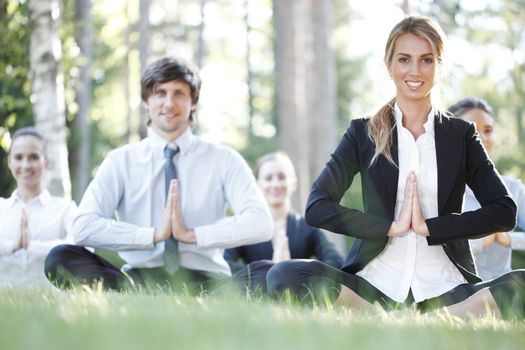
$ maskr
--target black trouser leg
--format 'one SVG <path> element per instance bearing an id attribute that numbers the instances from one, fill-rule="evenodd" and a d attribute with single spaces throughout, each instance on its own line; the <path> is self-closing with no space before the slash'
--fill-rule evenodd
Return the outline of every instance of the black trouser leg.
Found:
<path id="1" fill-rule="evenodd" d="M 395 307 L 396 303 L 365 280 L 357 276 L 334 268 L 318 261 L 310 260 L 291 260 L 277 264 L 268 271 L 267 277 L 268 293 L 273 297 L 279 297 L 287 290 L 303 301 L 318 300 L 322 289 L 332 302 L 338 297 L 340 290 L 340 285 L 344 285 L 354 291 L 361 297 L 371 303 L 378 302 L 384 307 Z M 462 284 L 439 296 L 418 303 L 417 308 L 424 313 L 441 307 L 453 305 L 465 300 L 477 292 L 485 288 L 489 289 L 504 319 L 519 318 L 525 318 L 525 270 L 515 270 L 494 279 L 473 284 Z"/>
<path id="2" fill-rule="evenodd" d="M 385 307 L 389 305 L 396 305 L 396 303 L 381 292 L 376 288 L 361 277 L 339 270 L 319 261 L 313 260 L 289 260 L 277 264 L 268 271 L 267 280 L 268 293 L 274 298 L 279 297 L 287 290 L 297 297 L 303 302 L 312 302 L 310 301 L 323 302 L 327 297 L 329 301 L 334 302 L 340 294 L 341 285 L 346 286 L 358 294 L 362 298 L 371 303 L 378 302 Z"/>
<path id="3" fill-rule="evenodd" d="M 127 273 L 133 280 L 138 285 L 149 290 L 159 290 L 168 291 L 187 292 L 193 296 L 202 292 L 211 290 L 216 286 L 226 281 L 226 277 L 221 275 L 204 271 L 193 270 L 181 267 L 172 275 L 165 271 L 162 266 L 157 268 L 136 268 L 130 269 Z"/>
<path id="4" fill-rule="evenodd" d="M 252 293 L 261 293 L 265 295 L 267 292 L 267 284 L 266 280 L 268 271 L 274 266 L 274 262 L 270 260 L 259 260 L 251 263 L 247 265 L 243 268 L 233 275 L 231 279 L 232 283 L 244 290 L 248 290 Z"/>
<path id="5" fill-rule="evenodd" d="M 490 281 L 488 281 L 490 291 L 499 309 L 503 319 L 508 319 L 517 318 L 521 319 L 525 318 L 525 269 L 520 269 L 509 272 Z"/>
<path id="6" fill-rule="evenodd" d="M 525 318 L 525 270 L 515 270 L 491 280 L 470 284 L 466 283 L 457 286 L 451 290 L 439 296 L 419 302 L 417 306 L 421 312 L 428 312 L 439 308 L 453 305 L 462 302 L 484 288 L 488 287 L 504 319 L 521 318 Z"/>
<path id="7" fill-rule="evenodd" d="M 441 307 L 453 305 L 463 301 L 484 288 L 489 288 L 501 314 L 504 319 L 508 319 L 516 317 L 521 318 L 525 317 L 525 270 L 515 270 L 494 279 L 473 284 L 462 284 L 439 296 L 431 299 L 426 300 L 418 304 L 418 308 L 423 312 L 431 311 Z"/>
<path id="8" fill-rule="evenodd" d="M 69 288 L 75 285 L 85 284 L 92 285 L 99 282 L 107 289 L 119 290 L 129 287 L 130 283 L 126 276 L 115 266 L 106 260 L 83 247 L 74 245 L 60 245 L 52 249 L 48 255 L 45 262 L 45 273 L 50 282 L 60 288 Z"/>

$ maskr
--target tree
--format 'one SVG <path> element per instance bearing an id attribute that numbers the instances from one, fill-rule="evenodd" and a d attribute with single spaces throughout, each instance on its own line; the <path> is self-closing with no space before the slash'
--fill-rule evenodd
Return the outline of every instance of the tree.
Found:
<path id="1" fill-rule="evenodd" d="M 200 22 L 198 26 L 198 34 L 197 45 L 195 55 L 195 60 L 198 67 L 202 69 L 205 53 L 204 33 L 205 25 L 205 12 L 206 4 L 207 0 L 200 0 Z"/>
<path id="2" fill-rule="evenodd" d="M 149 55 L 149 12 L 150 4 L 149 0 L 139 0 L 139 31 L 138 48 L 139 52 L 140 70 L 142 71 L 145 69 Z M 147 119 L 147 113 L 144 107 L 142 105 L 138 108 L 140 109 L 139 113 L 140 117 L 139 126 L 139 132 L 140 138 L 145 138 L 147 135 L 147 129 L 146 125 Z"/>
<path id="3" fill-rule="evenodd" d="M 336 109 L 337 105 L 337 96 L 336 61 L 330 43 L 331 34 L 333 26 L 332 21 L 332 3 L 328 1 L 311 1 L 312 8 L 311 29 L 313 33 L 312 41 L 313 55 L 313 62 L 308 70 L 310 79 L 307 87 L 308 115 L 309 134 L 310 140 L 309 144 L 314 146 L 309 148 L 309 173 L 312 181 L 318 176 L 336 145 L 338 136 L 337 130 L 338 126 Z"/>
<path id="4" fill-rule="evenodd" d="M 27 4 L 20 2 L 8 7 L 8 1 L 0 1 L 0 46 L 3 50 L 0 50 L 0 197 L 6 197 L 10 195 L 16 185 L 7 166 L 8 136 L 14 131 L 22 127 L 33 125 L 32 108 L 30 102 L 31 87 L 28 80 L 29 70 L 29 29 L 27 25 L 29 18 Z"/>
<path id="5" fill-rule="evenodd" d="M 298 1 L 286 0 L 273 2 L 275 35 L 275 62 L 277 75 L 276 86 L 279 142 L 282 149 L 288 153 L 294 164 L 299 175 L 298 187 L 293 202 L 295 207 L 304 208 L 310 184 L 308 157 L 308 142 L 304 136 L 309 134 L 306 119 L 307 108 L 306 91 L 307 58 L 311 57 L 311 47 L 307 46 L 308 34 L 306 22 L 310 9 L 306 1 Z"/>
<path id="6" fill-rule="evenodd" d="M 55 195 L 70 197 L 71 191 L 68 163 L 68 153 L 66 143 L 65 108 L 63 78 L 60 64 L 61 56 L 61 44 L 57 31 L 60 14 L 60 7 L 57 0 L 29 0 L 28 5 L 30 13 L 30 64 L 32 80 L 32 101 L 35 126 L 48 140 L 48 152 L 50 160 L 49 181 L 48 187 L 51 193 Z"/>
<path id="7" fill-rule="evenodd" d="M 91 81 L 90 68 L 92 64 L 93 48 L 93 28 L 91 16 L 91 0 L 76 0 L 75 13 L 75 22 L 76 26 L 75 39 L 80 50 L 80 72 L 79 79 L 76 80 L 76 102 L 78 110 L 71 126 L 72 142 L 71 168 L 73 175 L 73 192 L 75 200 L 80 201 L 81 197 L 89 182 L 90 166 L 90 143 L 91 139 L 90 132 L 89 112 L 91 103 Z"/>
<path id="8" fill-rule="evenodd" d="M 277 70 L 276 83 L 279 140 L 282 149 L 286 151 L 294 162 L 299 174 L 298 190 L 294 202 L 295 207 L 304 208 L 311 184 L 323 167 L 336 142 L 337 128 L 336 106 L 337 102 L 335 71 L 335 59 L 329 45 L 332 26 L 331 19 L 332 4 L 328 1 L 301 1 L 274 1 L 275 51 L 275 61 Z"/>
<path id="9" fill-rule="evenodd" d="M 252 50 L 250 40 L 250 35 L 251 29 L 249 21 L 249 11 L 248 0 L 244 0 L 244 22 L 246 30 L 246 78 L 247 92 L 248 96 L 247 99 L 248 121 L 247 134 L 249 141 L 253 136 L 253 123 L 254 107 L 253 84 L 254 76 L 253 69 L 251 63 L 251 54 Z"/>

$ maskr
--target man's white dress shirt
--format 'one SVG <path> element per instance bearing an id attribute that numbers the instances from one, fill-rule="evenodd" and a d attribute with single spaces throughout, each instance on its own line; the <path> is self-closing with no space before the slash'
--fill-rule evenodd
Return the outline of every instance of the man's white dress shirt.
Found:
<path id="1" fill-rule="evenodd" d="M 272 221 L 268 207 L 250 169 L 242 157 L 231 148 L 206 142 L 197 137 L 188 129 L 175 142 L 181 151 L 173 158 L 177 169 L 180 193 L 182 217 L 187 228 L 195 231 L 197 244 L 179 243 L 179 262 L 182 267 L 227 275 L 231 275 L 230 269 L 223 257 L 223 249 L 270 240 L 272 230 Z M 116 250 L 131 268 L 163 266 L 164 242 L 153 244 L 153 231 L 161 222 L 165 206 L 164 158 L 163 151 L 168 142 L 151 130 L 149 137 L 138 143 L 126 145 L 110 152 L 102 163 L 84 195 L 79 207 L 79 215 L 73 224 L 75 240 L 78 244 Z M 228 206 L 233 212 L 232 216 L 225 215 Z"/>
<path id="2" fill-rule="evenodd" d="M 9 198 L 0 198 L 0 286 L 25 286 L 30 287 L 51 286 L 44 274 L 44 260 L 51 249 L 58 244 L 72 243 L 71 227 L 76 211 L 76 206 L 73 201 L 58 197 L 51 196 L 45 188 L 38 196 L 25 203 L 19 197 L 16 189 Z M 20 239 L 20 223 L 23 208 L 27 211 L 30 244 L 27 249 L 20 249 L 13 251 Z"/>
<path id="3" fill-rule="evenodd" d="M 464 278 L 448 257 L 441 245 L 429 246 L 425 238 L 410 230 L 400 237 L 390 238 L 382 253 L 375 258 L 361 270 L 357 274 L 365 279 L 394 301 L 404 302 L 411 289 L 415 301 L 419 302 L 443 294 L 458 285 L 466 282 Z M 424 217 L 431 218 L 438 216 L 437 176 L 437 167 L 434 131 L 434 109 L 432 108 L 424 125 L 425 132 L 415 140 L 413 135 L 402 124 L 402 112 L 395 103 L 395 114 L 398 144 L 399 173 L 395 212 L 395 218 L 399 217 L 405 195 L 406 180 L 410 171 L 416 173 L 419 195 L 419 199 Z"/>

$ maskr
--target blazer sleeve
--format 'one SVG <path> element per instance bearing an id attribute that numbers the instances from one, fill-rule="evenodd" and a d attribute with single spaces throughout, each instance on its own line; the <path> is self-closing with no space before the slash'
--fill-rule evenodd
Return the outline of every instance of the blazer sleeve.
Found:
<path id="1" fill-rule="evenodd" d="M 365 164 L 361 164 L 362 157 L 360 144 L 371 141 L 366 132 L 366 120 L 362 118 L 352 120 L 345 134 L 323 170 L 314 183 L 308 199 L 305 215 L 306 222 L 312 226 L 325 229 L 329 231 L 354 237 L 360 239 L 384 242 L 387 233 L 392 221 L 387 218 L 351 208 L 346 208 L 340 204 L 342 197 L 353 181 L 354 176 L 361 171 L 361 166 L 368 166 L 369 159 L 363 157 Z"/>
<path id="2" fill-rule="evenodd" d="M 481 207 L 474 211 L 468 211 L 463 213 L 455 212 L 426 220 L 430 235 L 427 239 L 428 243 L 432 245 L 445 243 L 456 240 L 479 238 L 495 232 L 505 232 L 513 229 L 516 223 L 516 205 L 509 194 L 492 162 L 488 157 L 475 130 L 474 124 L 469 124 L 466 134 L 466 158 L 465 175 L 466 183 L 472 190 Z"/>

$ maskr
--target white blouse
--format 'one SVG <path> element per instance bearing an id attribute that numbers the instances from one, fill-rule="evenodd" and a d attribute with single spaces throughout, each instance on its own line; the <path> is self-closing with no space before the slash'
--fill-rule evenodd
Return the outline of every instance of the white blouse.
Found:
<path id="1" fill-rule="evenodd" d="M 442 294 L 461 284 L 467 282 L 445 253 L 441 245 L 429 246 L 426 238 L 410 230 L 402 236 L 394 238 L 390 238 L 382 253 L 375 258 L 357 274 L 365 279 L 393 300 L 404 303 L 411 289 L 415 301 L 419 302 Z M 437 165 L 434 132 L 434 109 L 432 108 L 424 125 L 425 131 L 416 141 L 409 130 L 402 126 L 402 112 L 395 103 L 395 113 L 398 141 L 399 176 L 398 180 L 395 215 L 399 217 L 404 199 L 406 180 L 409 172 L 414 171 L 417 178 L 419 197 L 424 217 L 431 218 L 438 216 L 437 184 Z"/>
<path id="2" fill-rule="evenodd" d="M 67 243 L 72 243 L 71 225 L 76 213 L 76 207 L 75 202 L 58 197 L 51 196 L 45 188 L 40 195 L 25 203 L 19 199 L 16 189 L 9 198 L 0 198 L 0 287 L 11 286 L 38 287 L 51 286 L 44 274 L 44 262 L 47 255 L 54 246 Z M 20 237 L 20 221 L 23 207 L 27 212 L 30 241 L 28 248 L 13 251 Z"/>

